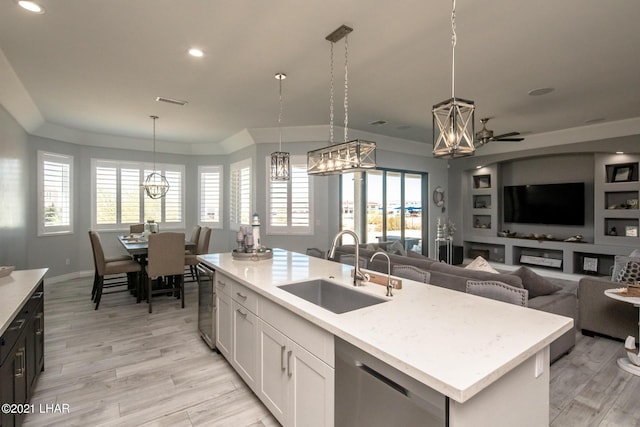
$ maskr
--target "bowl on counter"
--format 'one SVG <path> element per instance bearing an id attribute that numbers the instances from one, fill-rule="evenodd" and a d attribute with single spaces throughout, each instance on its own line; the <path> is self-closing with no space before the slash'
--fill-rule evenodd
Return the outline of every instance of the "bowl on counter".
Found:
<path id="1" fill-rule="evenodd" d="M 10 275 L 13 270 L 14 272 L 15 266 L 0 266 L 0 278 L 3 277 Z"/>

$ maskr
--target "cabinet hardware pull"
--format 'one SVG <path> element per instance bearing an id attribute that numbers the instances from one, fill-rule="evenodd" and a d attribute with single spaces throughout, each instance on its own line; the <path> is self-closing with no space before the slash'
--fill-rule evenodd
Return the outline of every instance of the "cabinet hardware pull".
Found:
<path id="1" fill-rule="evenodd" d="M 32 295 L 31 299 L 38 299 L 42 298 L 43 294 L 43 292 L 41 291 L 39 292 L 37 292 Z"/>
<path id="2" fill-rule="evenodd" d="M 225 285 L 226 287 L 226 283 L 220 280 L 219 280 L 216 282 L 220 285 L 224 287 Z"/>
<path id="3" fill-rule="evenodd" d="M 26 321 L 26 319 L 20 319 L 16 321 L 16 325 L 9 328 L 7 329 L 11 331 L 12 331 L 21 329 Z"/>
<path id="4" fill-rule="evenodd" d="M 42 323 L 43 319 L 43 313 L 41 312 L 36 315 L 36 319 L 38 320 L 38 326 L 36 331 L 36 335 L 42 335 L 43 331 L 43 327 Z"/>
<path id="5" fill-rule="evenodd" d="M 285 346 L 281 346 L 281 369 L 283 372 L 286 368 L 284 360 Z"/>
<path id="6" fill-rule="evenodd" d="M 292 376 L 291 365 L 291 360 L 292 352 L 291 350 L 287 352 L 287 373 L 288 377 L 290 377 Z"/>
<path id="7" fill-rule="evenodd" d="M 246 318 L 248 313 L 244 312 L 239 308 L 235 310 L 241 315 Z"/>
<path id="8" fill-rule="evenodd" d="M 16 371 L 14 375 L 16 378 L 20 378 L 24 376 L 25 368 L 24 363 L 25 365 L 24 356 L 24 351 L 25 351 L 24 347 L 22 347 L 16 352 L 15 357 L 16 358 L 20 357 L 20 361 L 19 366 Z"/>
<path id="9" fill-rule="evenodd" d="M 247 297 L 248 296 L 241 294 L 243 293 L 237 292 L 236 291 L 237 296 L 241 298 L 246 299 Z"/>

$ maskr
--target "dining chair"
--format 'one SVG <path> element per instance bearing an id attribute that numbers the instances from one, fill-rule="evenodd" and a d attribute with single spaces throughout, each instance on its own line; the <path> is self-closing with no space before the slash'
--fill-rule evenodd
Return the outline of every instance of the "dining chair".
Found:
<path id="1" fill-rule="evenodd" d="M 411 265 L 403 265 L 399 264 L 393 266 L 392 271 L 392 275 L 424 283 L 429 283 L 430 277 L 430 272 L 419 268 L 415 266 Z"/>
<path id="2" fill-rule="evenodd" d="M 497 281 L 478 281 L 468 280 L 466 283 L 466 289 L 467 293 L 492 299 L 526 307 L 528 306 L 528 290 L 523 288 L 519 288 Z"/>
<path id="3" fill-rule="evenodd" d="M 121 275 L 116 275 L 112 276 L 103 278 L 103 288 L 107 288 L 125 285 L 125 284 L 129 285 L 128 278 L 124 279 Z M 92 289 L 91 297 L 92 301 L 95 301 L 96 292 L 98 284 L 98 278 L 99 278 L 96 260 L 96 256 L 94 244 L 91 238 L 91 230 L 89 230 L 89 238 L 92 250 L 93 259 L 94 263 L 94 279 Z M 122 261 L 127 261 L 133 259 L 128 255 L 117 255 L 119 256 L 105 257 L 105 262 Z"/>
<path id="4" fill-rule="evenodd" d="M 203 228 L 199 225 L 195 225 L 192 229 L 190 236 L 188 241 L 194 244 L 194 245 L 193 249 L 190 249 L 184 252 L 188 255 L 189 253 L 193 254 L 197 253 L 198 243 L 199 239 L 201 235 L 201 228 Z"/>
<path id="5" fill-rule="evenodd" d="M 202 227 L 200 231 L 200 235 L 198 240 L 198 244 L 194 252 L 195 253 L 185 255 L 185 266 L 188 266 L 191 274 L 192 282 L 198 279 L 197 269 L 196 267 L 199 262 L 196 255 L 206 254 L 209 250 L 210 239 L 212 230 L 208 227 Z"/>
<path id="6" fill-rule="evenodd" d="M 144 228 L 144 223 L 139 223 L 141 224 L 131 224 L 129 228 L 129 230 L 131 234 L 136 233 L 142 233 L 145 231 Z"/>
<path id="7" fill-rule="evenodd" d="M 104 252 L 100 237 L 98 233 L 94 231 L 89 231 L 90 239 L 94 256 L 95 269 L 96 273 L 94 280 L 93 300 L 96 304 L 95 311 L 99 306 L 103 292 L 105 277 L 115 275 L 126 274 L 128 279 L 126 282 L 121 282 L 117 284 L 112 283 L 110 287 L 117 286 L 127 285 L 126 289 L 110 292 L 108 293 L 125 292 L 129 292 L 134 286 L 139 294 L 140 273 L 142 269 L 140 264 L 128 257 L 126 259 L 122 258 L 106 258 Z"/>
<path id="8" fill-rule="evenodd" d="M 147 293 L 148 311 L 152 314 L 152 301 L 153 295 L 179 292 L 177 296 L 181 301 L 182 309 L 185 305 L 184 298 L 184 287 L 183 278 L 185 262 L 185 233 L 164 232 L 160 233 L 150 234 L 148 240 L 148 252 L 146 269 L 147 279 Z M 161 287 L 163 283 L 171 285 L 171 289 Z M 155 278 L 157 285 L 157 289 L 153 290 L 153 282 Z"/>

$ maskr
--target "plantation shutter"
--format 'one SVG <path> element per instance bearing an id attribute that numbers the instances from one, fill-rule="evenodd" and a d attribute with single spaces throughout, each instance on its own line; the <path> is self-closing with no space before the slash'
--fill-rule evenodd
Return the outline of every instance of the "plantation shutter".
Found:
<path id="1" fill-rule="evenodd" d="M 42 152 L 38 152 L 40 173 L 38 206 L 41 217 L 39 224 L 38 234 L 43 235 L 57 233 L 69 233 L 73 231 L 72 216 L 72 167 L 73 157 L 69 156 Z"/>

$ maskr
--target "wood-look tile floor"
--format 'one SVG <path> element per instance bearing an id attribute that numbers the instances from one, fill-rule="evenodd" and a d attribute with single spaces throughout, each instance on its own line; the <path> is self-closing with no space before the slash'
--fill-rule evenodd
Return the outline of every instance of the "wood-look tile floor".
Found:
<path id="1" fill-rule="evenodd" d="M 186 285 L 186 309 L 180 309 L 179 301 L 170 297 L 154 298 L 154 313 L 148 315 L 146 303 L 136 304 L 134 298 L 124 293 L 103 296 L 100 309 L 94 312 L 90 298 L 90 277 L 45 286 L 45 369 L 38 381 L 32 401 L 38 409 L 40 404 L 69 404 L 70 414 L 37 413 L 26 417 L 24 426 L 278 426 L 277 422 L 221 356 L 211 351 L 202 341 L 197 332 L 197 286 L 193 283 Z M 589 338 L 578 334 L 576 349 L 551 366 L 550 409 L 550 425 L 555 427 L 612 426 L 640 426 L 640 379 L 619 369 L 615 359 L 624 355 L 622 343 L 604 338 Z"/>
<path id="2" fill-rule="evenodd" d="M 221 355 L 211 351 L 201 339 L 197 331 L 197 284 L 186 283 L 186 308 L 181 310 L 179 300 L 168 296 L 154 297 L 152 314 L 148 313 L 146 301 L 136 305 L 134 297 L 126 293 L 103 295 L 99 310 L 95 311 L 90 298 L 91 278 L 84 278 L 49 285 L 45 283 L 45 370 L 38 380 L 32 400 L 38 412 L 41 404 L 68 404 L 70 411 L 64 414 L 38 413 L 25 417 L 26 426 L 279 426 L 277 422 Z"/>

